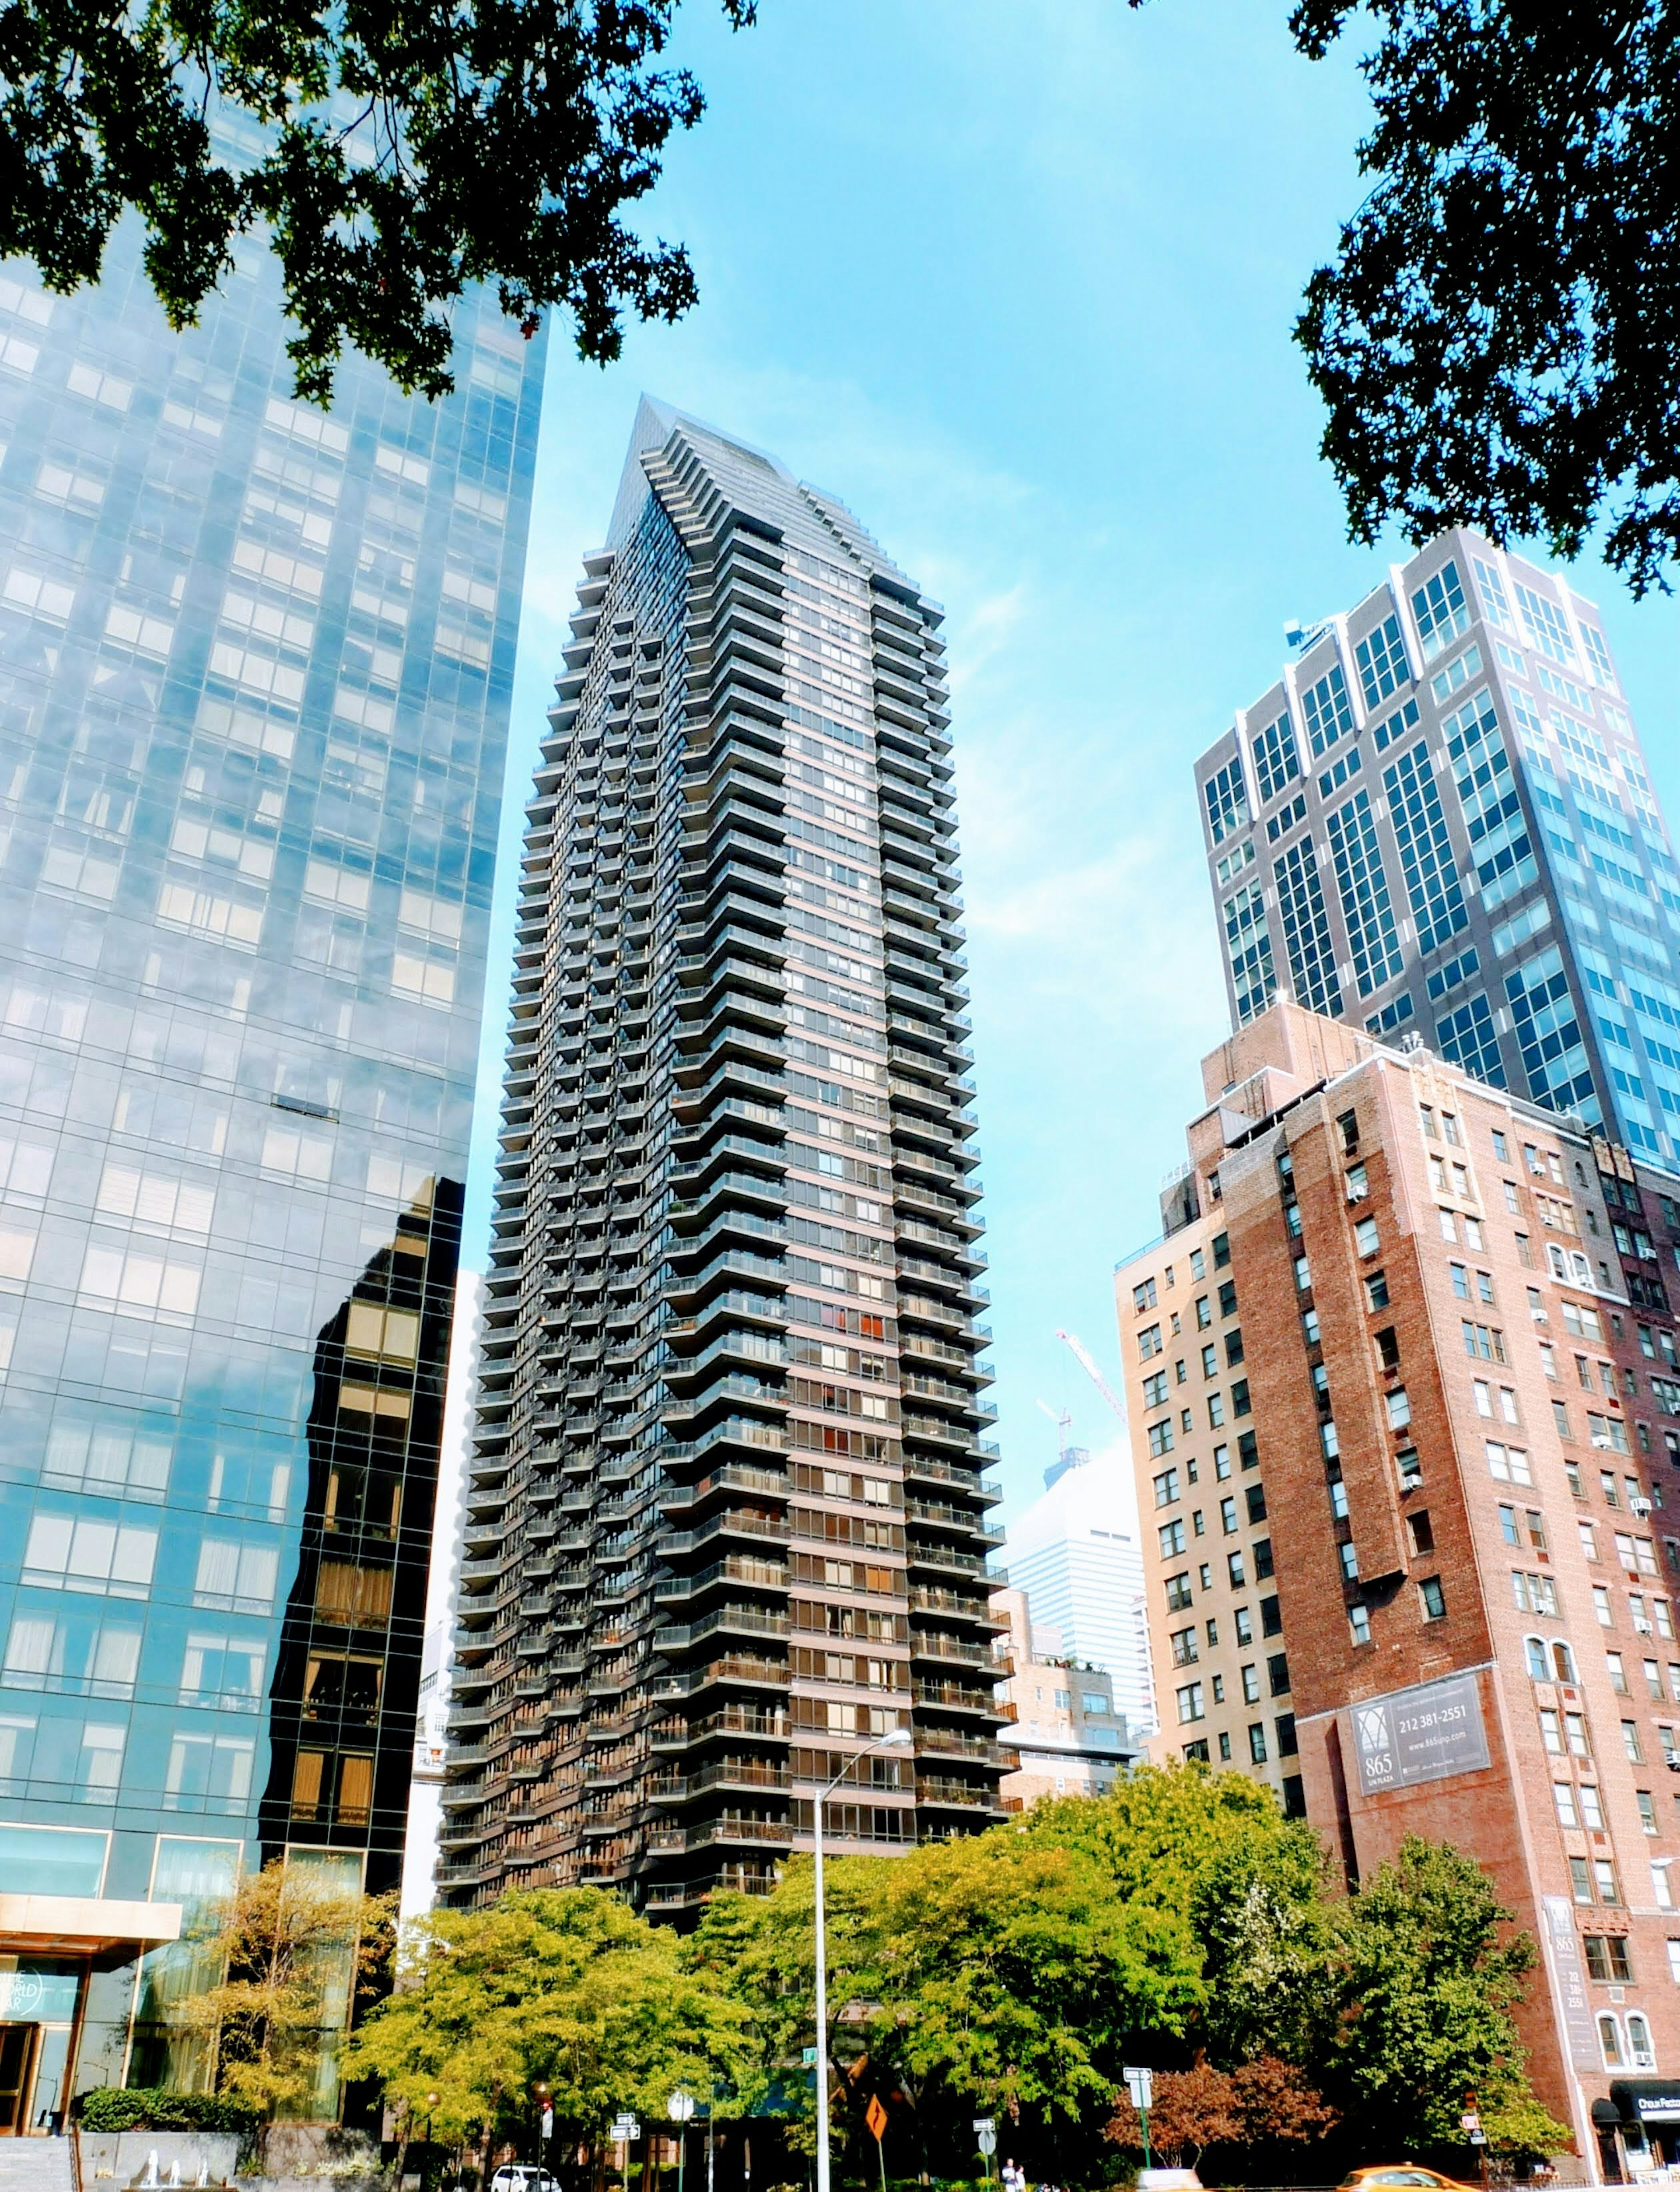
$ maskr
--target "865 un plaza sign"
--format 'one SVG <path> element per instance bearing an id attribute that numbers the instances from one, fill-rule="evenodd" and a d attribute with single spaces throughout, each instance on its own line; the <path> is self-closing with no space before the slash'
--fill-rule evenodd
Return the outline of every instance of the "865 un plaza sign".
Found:
<path id="1" fill-rule="evenodd" d="M 1355 1704 L 1350 1710 L 1361 1793 L 1366 1796 L 1488 1767 L 1489 1759 L 1477 1676 L 1465 1674 Z"/>

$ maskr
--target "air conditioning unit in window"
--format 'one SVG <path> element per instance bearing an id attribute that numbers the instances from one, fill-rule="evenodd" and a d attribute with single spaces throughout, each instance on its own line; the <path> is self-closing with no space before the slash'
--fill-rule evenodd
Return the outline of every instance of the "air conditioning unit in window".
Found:
<path id="1" fill-rule="evenodd" d="M 1636 1516 L 1649 1516 L 1653 1510 L 1653 1503 L 1649 1498 L 1642 1495 L 1637 1495 L 1631 1499 L 1630 1504 L 1632 1511 Z"/>
<path id="2" fill-rule="evenodd" d="M 1632 1624 L 1637 1633 L 1643 1635 L 1654 1634 L 1653 1624 L 1649 1618 L 1635 1616 Z"/>

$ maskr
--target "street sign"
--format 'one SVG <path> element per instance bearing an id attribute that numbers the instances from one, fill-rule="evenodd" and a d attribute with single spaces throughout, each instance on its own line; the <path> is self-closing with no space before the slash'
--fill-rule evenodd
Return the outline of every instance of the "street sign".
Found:
<path id="1" fill-rule="evenodd" d="M 1153 2075 L 1150 2068 L 1126 2066 L 1123 2072 L 1132 2105 L 1141 2112 L 1151 2107 L 1153 2094 Z"/>
<path id="2" fill-rule="evenodd" d="M 668 2102 L 668 2114 L 674 2122 L 685 2123 L 693 2116 L 696 2105 L 693 2095 L 681 2089 L 671 2093 Z"/>
<path id="3" fill-rule="evenodd" d="M 633 2141 L 641 2137 L 641 2126 L 635 2117 L 627 2112 L 622 2112 L 614 2119 L 609 2135 L 613 2141 L 621 2143 Z"/>
<path id="4" fill-rule="evenodd" d="M 543 2111 L 541 2120 L 541 2136 L 545 2140 L 552 2137 L 554 2131 L 554 2112 L 551 2106 L 545 2106 Z"/>
<path id="5" fill-rule="evenodd" d="M 995 2152 L 997 2142 L 995 2129 L 988 2123 L 985 2127 L 977 2130 L 976 2135 L 978 2149 L 983 2156 L 989 2157 Z"/>
<path id="6" fill-rule="evenodd" d="M 1469 2134 L 1469 2143 L 1473 2146 L 1484 2146 L 1487 2143 L 1486 2134 L 1478 2129 Z"/>
<path id="7" fill-rule="evenodd" d="M 887 2111 L 878 2097 L 872 2097 L 866 2113 L 866 2122 L 870 2132 L 879 2142 L 882 2139 L 888 2121 Z"/>
<path id="8" fill-rule="evenodd" d="M 804 2048 L 802 2052 L 802 2063 L 804 2067 L 813 2068 L 817 2065 L 818 2051 L 814 2045 Z"/>
<path id="9" fill-rule="evenodd" d="M 1467 2111 L 1461 2114 L 1460 2118 L 1461 2128 L 1467 2132 L 1474 2132 L 1481 2128 L 1479 2114 L 1474 2111 Z"/>
<path id="10" fill-rule="evenodd" d="M 995 2131 L 995 2120 L 989 2116 L 973 2119 L 973 2129 L 976 2134 Z"/>

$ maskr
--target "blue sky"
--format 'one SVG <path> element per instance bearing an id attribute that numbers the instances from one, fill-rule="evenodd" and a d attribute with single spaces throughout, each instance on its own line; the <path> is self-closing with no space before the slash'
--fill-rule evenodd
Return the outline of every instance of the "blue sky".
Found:
<path id="1" fill-rule="evenodd" d="M 1100 1448 L 1115 1427 L 1054 1333 L 1077 1332 L 1118 1382 L 1112 1267 L 1159 1230 L 1156 1195 L 1199 1098 L 1199 1059 L 1225 1033 L 1225 1006 L 1189 775 L 1192 759 L 1278 671 L 1284 619 L 1350 605 L 1380 576 L 1385 556 L 1348 547 L 1335 482 L 1316 454 L 1322 419 L 1290 334 L 1301 285 L 1361 194 L 1353 151 L 1365 109 L 1352 55 L 1314 66 L 1289 47 L 1286 0 L 762 0 L 759 26 L 732 36 L 709 0 L 685 0 L 680 54 L 703 78 L 710 111 L 671 157 L 646 225 L 692 248 L 702 301 L 681 327 L 632 330 L 621 362 L 606 372 L 576 362 L 558 328 L 547 391 L 520 665 L 497 948 L 508 939 L 518 819 L 582 557 L 604 534 L 638 395 L 644 389 L 779 455 L 797 474 L 837 494 L 948 611 L 1004 1477 L 1011 1509 L 1034 1496 L 1056 1436 L 1034 1401 L 1073 1409 L 1075 1438 Z M 1666 805 L 1676 791 L 1675 604 L 1633 605 L 1612 575 L 1586 563 L 1575 582 L 1601 603 Z M 481 1261 L 506 989 L 498 955 L 492 985 L 470 1259 Z"/>

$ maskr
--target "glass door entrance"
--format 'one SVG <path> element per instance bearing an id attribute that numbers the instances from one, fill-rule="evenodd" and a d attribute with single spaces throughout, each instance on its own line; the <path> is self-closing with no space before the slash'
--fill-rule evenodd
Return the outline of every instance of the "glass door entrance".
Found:
<path id="1" fill-rule="evenodd" d="M 28 2111 L 39 2026 L 32 2024 L 0 2024 L 0 2137 L 26 2136 L 29 2130 Z"/>

